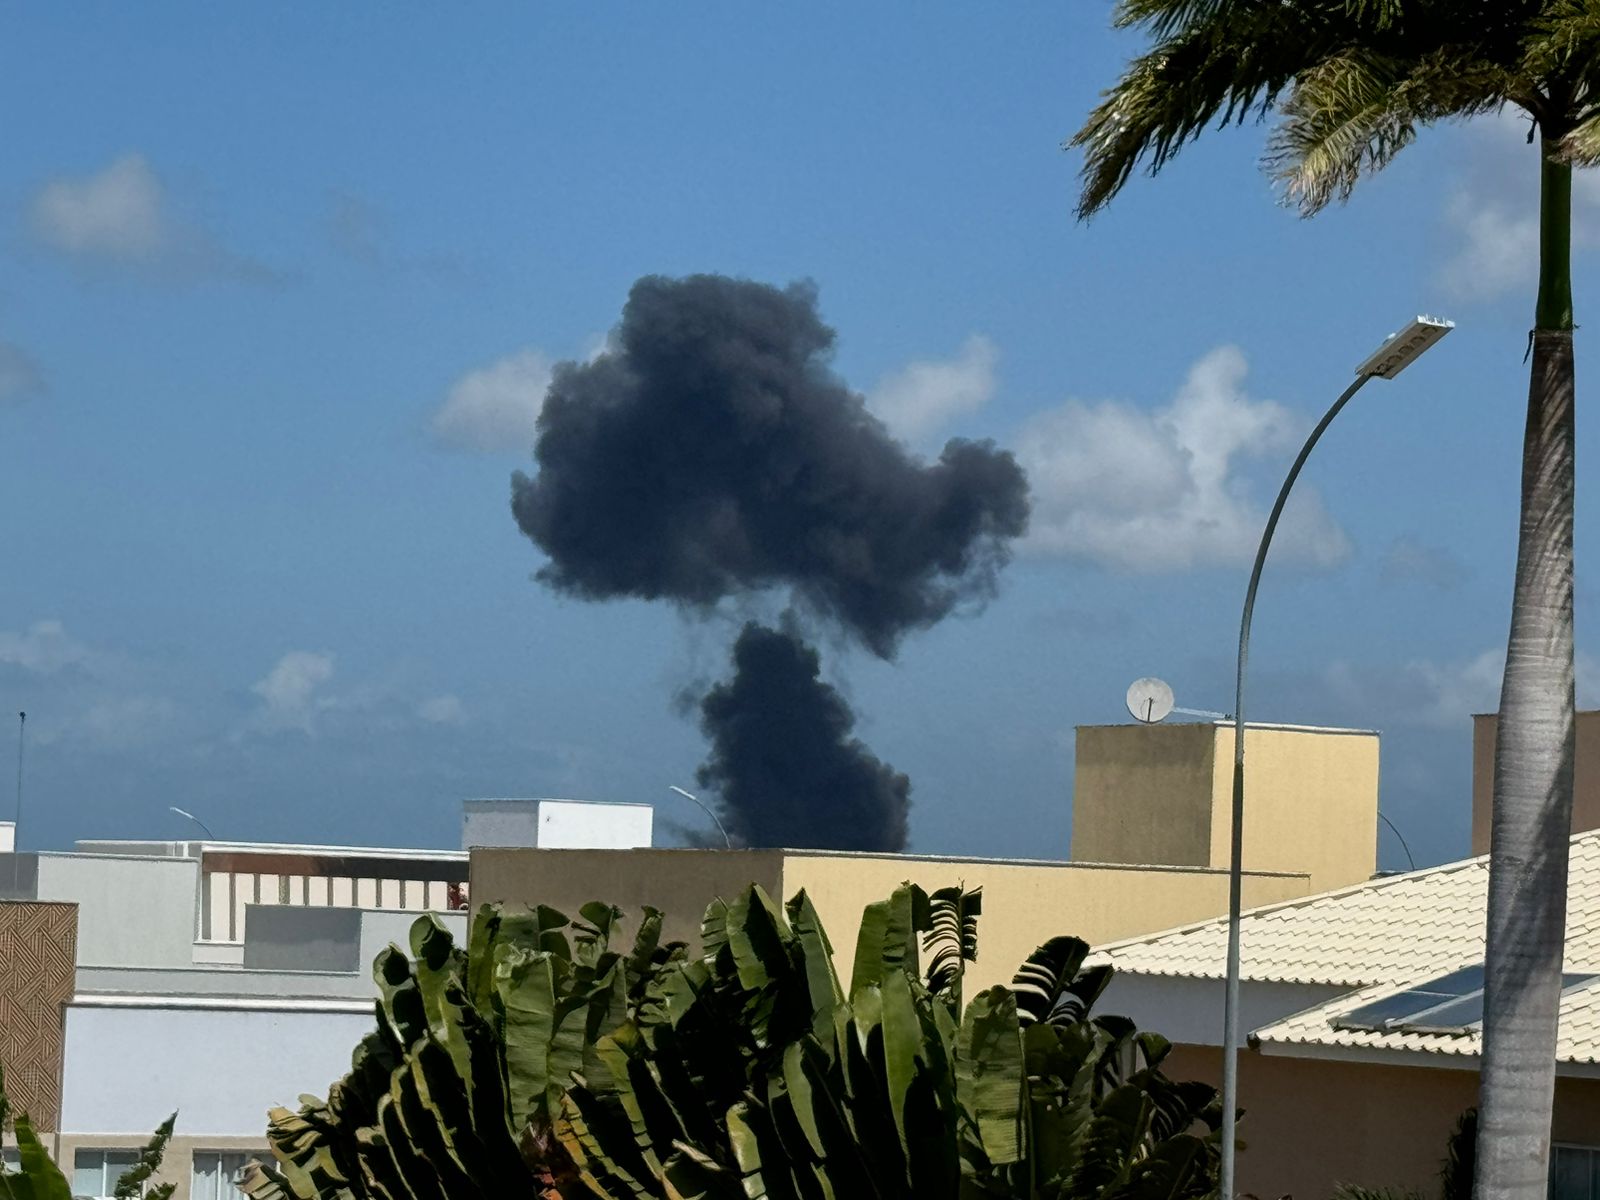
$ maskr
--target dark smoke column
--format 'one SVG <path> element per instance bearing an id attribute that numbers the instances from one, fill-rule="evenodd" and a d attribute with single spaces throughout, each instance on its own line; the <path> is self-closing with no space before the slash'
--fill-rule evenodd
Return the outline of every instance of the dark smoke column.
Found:
<path id="1" fill-rule="evenodd" d="M 837 691 L 819 678 L 819 656 L 791 627 L 780 631 L 752 622 L 745 625 L 734 647 L 734 678 L 716 686 L 701 701 L 702 727 L 713 747 L 697 778 L 702 786 L 718 789 L 723 820 L 735 838 L 748 846 L 900 851 L 906 846 L 910 780 L 879 760 L 852 734 L 854 715 Z"/>
<path id="2" fill-rule="evenodd" d="M 892 850 L 905 846 L 909 783 L 849 735 L 855 719 L 843 698 L 819 679 L 817 655 L 798 634 L 800 620 L 842 631 L 881 657 L 891 659 L 905 634 L 986 602 L 1028 518 L 1027 480 L 1012 455 L 989 443 L 952 439 L 933 463 L 910 454 L 830 368 L 835 333 L 821 320 L 810 284 L 777 287 L 711 274 L 678 279 L 644 277 L 635 283 L 605 352 L 589 362 L 558 366 L 539 417 L 536 475 L 514 474 L 511 507 L 520 529 L 549 556 L 537 577 L 558 591 L 587 600 L 659 599 L 702 612 L 730 597 L 785 591 L 795 612 L 782 631 L 747 625 L 735 648 L 735 677 L 703 698 L 702 726 L 714 744 L 700 781 L 719 790 L 729 826 L 749 845 Z"/>

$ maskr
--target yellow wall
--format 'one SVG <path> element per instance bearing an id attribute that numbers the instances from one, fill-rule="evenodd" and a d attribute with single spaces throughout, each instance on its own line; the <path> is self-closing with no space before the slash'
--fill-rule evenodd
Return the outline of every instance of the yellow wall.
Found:
<path id="1" fill-rule="evenodd" d="M 1424 1196 L 1438 1195 L 1438 1171 L 1454 1123 L 1463 1110 L 1477 1102 L 1477 1070 L 1454 1070 L 1427 1066 L 1377 1065 L 1333 1060 L 1271 1056 L 1248 1050 L 1240 1057 L 1239 1100 L 1246 1113 L 1238 1128 L 1245 1145 L 1238 1158 L 1238 1190 L 1260 1197 L 1294 1196 L 1297 1200 L 1327 1200 L 1337 1183 L 1414 1188 Z M 1563 1078 L 1557 1080 L 1553 1134 L 1557 1142 L 1600 1145 L 1600 1080 Z M 1170 1075 L 1220 1084 L 1220 1051 L 1214 1047 L 1178 1046 L 1164 1065 Z"/>
<path id="2" fill-rule="evenodd" d="M 836 967 L 847 981 L 862 909 L 909 880 L 930 891 L 954 884 L 985 889 L 978 958 L 968 991 L 1010 980 L 1017 966 L 1042 942 L 1058 934 L 1074 934 L 1094 944 L 1221 915 L 1227 907 L 1227 874 L 1209 870 L 860 855 L 794 851 L 473 849 L 471 860 L 471 893 L 474 904 L 499 901 L 550 905 L 575 916 L 581 903 L 598 898 L 616 904 L 636 920 L 639 907 L 648 903 L 666 912 L 665 936 L 697 946 L 700 915 L 715 896 L 731 897 L 755 881 L 781 901 L 804 889 L 817 907 L 834 946 Z M 1251 874 L 1245 878 L 1245 904 L 1266 904 L 1309 894 L 1305 874 Z"/>
<path id="3" fill-rule="evenodd" d="M 1310 872 L 1313 894 L 1368 880 L 1376 870 L 1379 781 L 1379 737 L 1373 732 L 1246 726 L 1244 865 L 1252 870 L 1297 870 Z M 1232 725 L 1214 725 L 1212 865 L 1226 866 L 1231 854 L 1234 737 Z"/>
<path id="4" fill-rule="evenodd" d="M 1600 828 L 1600 710 L 1576 713 L 1575 732 L 1574 792 L 1572 832 L 1577 833 Z M 1472 818 L 1472 853 L 1477 856 L 1489 852 L 1497 715 L 1474 715 Z"/>
<path id="5" fill-rule="evenodd" d="M 929 891 L 954 884 L 983 889 L 978 961 L 968 968 L 967 995 L 997 983 L 1009 983 L 1015 971 L 1033 950 L 1050 937 L 1069 933 L 1093 944 L 1168 928 L 1222 914 L 1227 910 L 1227 876 L 1215 871 L 1061 863 L 1028 863 L 794 852 L 785 854 L 782 882 L 786 898 L 804 889 L 815 904 L 834 945 L 836 967 L 847 981 L 862 910 L 869 903 L 889 895 L 901 882 L 912 882 Z M 1296 898 L 1309 893 L 1305 875 L 1248 875 L 1243 882 L 1246 907 Z"/>
<path id="6" fill-rule="evenodd" d="M 1076 735 L 1071 854 L 1073 861 L 1208 866 L 1211 862 L 1212 759 L 1216 739 L 1209 723 L 1207 724 L 1079 726 Z"/>
<path id="7" fill-rule="evenodd" d="M 775 898 L 782 899 L 782 851 L 765 850 L 628 849 L 624 850 L 473 848 L 470 858 L 470 895 L 473 907 L 485 903 L 546 904 L 576 918 L 582 904 L 592 900 L 610 902 L 626 911 L 632 929 L 642 906 L 651 905 L 664 912 L 663 935 L 666 941 L 683 941 L 698 948 L 700 921 L 711 899 L 736 895 L 754 882 L 759 883 Z"/>
<path id="8" fill-rule="evenodd" d="M 1193 865 L 1225 869 L 1230 860 L 1233 730 L 1228 723 L 1181 723 L 1078 728 L 1071 853 L 1074 862 Z M 1379 738 L 1371 732 L 1251 725 L 1247 730 L 1245 865 L 1248 870 L 1309 872 L 1313 891 L 1325 891 L 1368 879 L 1376 869 Z"/>

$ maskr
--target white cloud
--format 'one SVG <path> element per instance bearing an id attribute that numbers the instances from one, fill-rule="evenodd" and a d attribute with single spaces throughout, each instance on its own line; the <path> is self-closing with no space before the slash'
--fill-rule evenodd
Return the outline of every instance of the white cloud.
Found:
<path id="1" fill-rule="evenodd" d="M 427 723 L 445 725 L 459 725 L 465 721 L 465 710 L 460 698 L 452 694 L 442 694 L 423 701 L 417 708 L 417 716 Z"/>
<path id="2" fill-rule="evenodd" d="M 91 656 L 88 648 L 67 635 L 62 622 L 54 619 L 36 621 L 23 632 L 0 631 L 0 663 L 18 667 L 31 674 L 53 675 L 67 668 L 85 664 Z"/>
<path id="3" fill-rule="evenodd" d="M 1467 163 L 1465 179 L 1445 204 L 1445 223 L 1452 233 L 1455 245 L 1439 270 L 1439 283 L 1456 298 L 1465 301 L 1488 300 L 1517 289 L 1531 292 L 1536 282 L 1538 258 L 1538 145 L 1528 143 L 1528 118 L 1510 106 L 1497 115 L 1476 119 L 1466 127 Z M 1574 246 L 1581 248 L 1600 245 L 1600 177 L 1593 170 L 1575 173 L 1572 217 Z"/>
<path id="4" fill-rule="evenodd" d="M 525 349 L 462 376 L 452 387 L 446 399 L 431 419 L 432 432 L 439 441 L 464 449 L 490 453 L 529 453 L 535 443 L 537 420 L 551 376 L 551 361 L 537 350 Z"/>
<path id="5" fill-rule="evenodd" d="M 160 177 L 143 155 L 130 151 L 97 173 L 80 177 L 58 177 L 44 184 L 34 195 L 30 212 L 32 232 L 39 243 L 80 263 L 110 265 L 179 281 L 213 277 L 269 284 L 282 282 L 282 275 L 270 267 L 227 249 L 210 231 L 176 213 Z"/>
<path id="6" fill-rule="evenodd" d="M 1392 724 L 1447 729 L 1463 729 L 1472 715 L 1498 711 L 1505 658 L 1504 648 L 1491 648 L 1464 660 L 1415 659 L 1396 665 L 1357 666 L 1345 661 L 1332 664 L 1325 680 L 1351 712 L 1371 714 L 1355 718 L 1374 725 Z M 1600 661 L 1581 651 L 1574 656 L 1578 707 L 1591 709 L 1600 701 Z"/>
<path id="7" fill-rule="evenodd" d="M 0 339 L 0 406 L 17 403 L 32 395 L 46 390 L 43 378 L 36 363 L 21 347 Z"/>
<path id="8" fill-rule="evenodd" d="M 1029 476 L 1034 509 L 1025 546 L 1033 552 L 1083 558 L 1128 571 L 1170 571 L 1250 562 L 1267 515 L 1253 500 L 1237 460 L 1285 451 L 1294 444 L 1301 425 L 1295 415 L 1275 402 L 1251 399 L 1243 389 L 1248 365 L 1240 349 L 1224 345 L 1196 362 L 1171 404 L 1152 411 L 1113 401 L 1090 404 L 1074 401 L 1037 416 L 1022 429 L 1016 451 Z M 1334 566 L 1349 556 L 1350 542 L 1311 488 L 1299 490 L 1286 511 L 1275 540 L 1275 556 L 1323 568 Z"/>
<path id="9" fill-rule="evenodd" d="M 308 734 L 314 732 L 314 717 L 327 702 L 316 693 L 334 674 L 332 655 L 307 651 L 291 651 L 282 656 L 265 677 L 253 684 L 251 689 L 264 703 L 258 715 L 258 724 L 269 729 L 296 729 Z"/>
<path id="10" fill-rule="evenodd" d="M 98 174 L 76 179 L 59 178 L 46 184 L 34 198 L 32 216 L 35 233 L 48 245 L 73 255 L 98 255 L 130 260 L 151 260 L 161 253 L 169 240 L 162 184 L 142 155 L 130 153 L 118 158 Z"/>
<path id="11" fill-rule="evenodd" d="M 916 360 L 880 380 L 869 396 L 869 407 L 897 437 L 913 443 L 941 429 L 953 419 L 980 409 L 992 399 L 997 387 L 995 370 L 999 351 L 989 338 L 976 334 L 967 338 L 956 357 L 948 360 Z"/>

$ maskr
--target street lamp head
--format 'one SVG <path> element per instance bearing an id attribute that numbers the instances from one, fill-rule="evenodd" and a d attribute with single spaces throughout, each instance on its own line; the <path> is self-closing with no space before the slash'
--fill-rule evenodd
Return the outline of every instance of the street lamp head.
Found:
<path id="1" fill-rule="evenodd" d="M 1370 356 L 1355 369 L 1358 376 L 1392 379 L 1440 340 L 1455 326 L 1453 321 L 1420 314 L 1401 331 L 1392 335 Z"/>

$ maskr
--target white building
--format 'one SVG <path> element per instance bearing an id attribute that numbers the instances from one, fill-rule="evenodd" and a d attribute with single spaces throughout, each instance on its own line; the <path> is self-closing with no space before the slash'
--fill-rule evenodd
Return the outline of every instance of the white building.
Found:
<path id="1" fill-rule="evenodd" d="M 404 946 L 417 913 L 434 910 L 460 938 L 466 929 L 468 851 L 199 841 L 80 841 L 73 852 L 13 852 L 8 827 L 0 827 L 0 1024 L 34 1031 L 8 1048 L 0 1034 L 10 1084 L 30 1086 L 38 1124 L 47 1131 L 78 1196 L 106 1197 L 134 1151 L 173 1110 L 179 1116 L 163 1174 L 178 1183 L 175 1200 L 222 1200 L 239 1195 L 230 1182 L 245 1159 L 265 1151 L 266 1111 L 277 1103 L 295 1108 L 302 1093 L 320 1094 L 349 1068 L 352 1050 L 373 1025 L 372 961 L 391 942 Z M 465 803 L 462 847 L 474 844 L 617 848 L 651 845 L 651 807 L 510 798 Z M 55 1016 L 40 1006 L 59 1004 L 60 1037 L 51 1045 Z M 29 1053 L 40 1061 L 17 1064 L 13 1057 Z M 60 920 L 75 905 L 75 921 Z"/>

